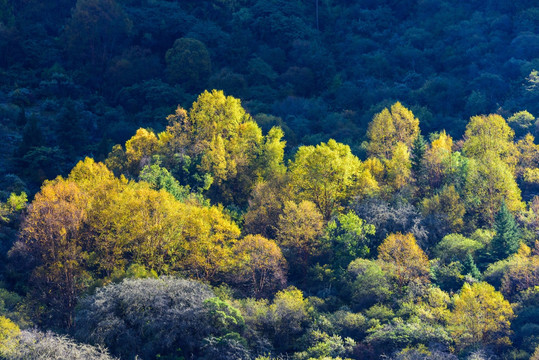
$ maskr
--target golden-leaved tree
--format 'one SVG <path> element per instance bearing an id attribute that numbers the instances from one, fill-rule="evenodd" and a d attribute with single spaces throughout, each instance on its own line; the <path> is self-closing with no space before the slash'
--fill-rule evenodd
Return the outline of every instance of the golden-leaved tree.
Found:
<path id="1" fill-rule="evenodd" d="M 32 274 L 33 289 L 38 297 L 46 301 L 56 315 L 64 321 L 66 326 L 70 326 L 72 322 L 71 313 L 75 306 L 78 293 L 84 288 L 87 281 L 90 277 L 86 268 L 86 263 L 88 259 L 88 252 L 83 249 L 85 239 L 82 236 L 82 230 L 87 217 L 87 210 L 88 196 L 74 183 L 60 177 L 45 184 L 29 206 L 28 213 L 21 228 L 20 237 L 29 254 L 35 261 L 35 267 Z"/>
<path id="2" fill-rule="evenodd" d="M 378 248 L 378 259 L 383 261 L 394 267 L 399 285 L 407 285 L 411 280 L 418 279 L 424 281 L 428 281 L 429 272 L 430 266 L 426 255 L 417 243 L 413 234 L 409 233 L 408 234 L 396 233 L 388 236 Z"/>
<path id="3" fill-rule="evenodd" d="M 240 233 L 239 228 L 217 207 L 203 206 L 196 200 L 178 201 L 173 195 L 163 190 L 154 190 L 149 183 L 128 181 L 124 178 L 117 179 L 106 166 L 87 158 L 77 164 L 67 179 L 58 178 L 45 184 L 29 206 L 28 213 L 22 225 L 19 243 L 16 248 L 34 260 L 31 278 L 35 292 L 50 308 L 54 317 L 71 326 L 71 315 L 80 292 L 96 282 L 101 283 L 123 274 L 129 265 L 136 264 L 161 274 L 182 273 L 189 276 L 208 281 L 213 281 L 229 268 L 233 253 L 232 248 Z"/>
<path id="4" fill-rule="evenodd" d="M 290 186 L 298 200 L 307 200 L 313 202 L 326 220 L 330 219 L 331 215 L 342 208 L 343 203 L 354 195 L 358 196 L 373 193 L 379 187 L 370 172 L 351 151 L 349 146 L 330 139 L 327 143 L 322 143 L 316 146 L 303 146 L 299 148 L 289 166 L 290 174 Z"/>
<path id="5" fill-rule="evenodd" d="M 115 146 L 106 161 L 107 165 L 116 173 L 121 173 L 136 178 L 143 167 L 150 164 L 156 155 L 163 164 L 183 185 L 189 185 L 194 189 L 199 188 L 207 191 L 212 200 L 226 204 L 246 205 L 248 197 L 255 184 L 274 175 L 284 173 L 286 169 L 283 162 L 285 143 L 282 139 L 283 133 L 280 128 L 272 128 L 265 137 L 259 127 L 241 105 L 240 100 L 226 95 L 221 91 L 214 90 L 202 92 L 189 112 L 180 107 L 172 114 L 167 117 L 169 124 L 166 131 L 157 135 L 141 128 L 125 145 L 125 149 L 120 145 Z"/>
<path id="6" fill-rule="evenodd" d="M 509 302 L 505 300 L 502 294 L 494 289 L 489 283 L 482 282 L 471 285 L 465 284 L 458 295 L 453 299 L 454 304 L 454 308 L 451 314 L 449 323 L 451 332 L 455 339 L 457 345 L 461 348 L 480 344 L 485 345 L 491 344 L 504 345 L 511 344 L 508 336 L 510 333 L 510 322 L 514 316 L 512 308 Z"/>
<path id="7" fill-rule="evenodd" d="M 411 158 L 410 151 L 414 142 L 419 134 L 419 121 L 410 110 L 406 108 L 399 102 L 392 105 L 390 109 L 386 108 L 379 113 L 375 115 L 369 126 L 367 134 L 368 140 L 365 145 L 369 158 L 367 161 L 367 167 L 372 172 L 376 179 L 383 185 L 382 192 L 388 195 L 406 188 L 411 183 Z"/>
<path id="8" fill-rule="evenodd" d="M 233 249 L 234 255 L 233 271 L 234 275 L 233 282 L 243 286 L 249 290 L 249 294 L 255 297 L 267 297 L 272 294 L 275 290 L 283 288 L 286 283 L 286 276 L 287 264 L 279 247 L 274 241 L 265 238 L 259 235 L 249 235 L 236 243 Z"/>

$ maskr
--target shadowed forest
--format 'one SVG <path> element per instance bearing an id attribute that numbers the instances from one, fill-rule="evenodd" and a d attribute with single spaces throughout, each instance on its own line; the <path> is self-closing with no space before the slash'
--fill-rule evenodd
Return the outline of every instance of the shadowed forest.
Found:
<path id="1" fill-rule="evenodd" d="M 373 359 L 419 360 L 539 360 L 539 146 L 536 141 L 539 126 L 539 7 L 532 1 L 359 0 L 77 0 L 0 0 L 0 359 L 321 360 Z"/>

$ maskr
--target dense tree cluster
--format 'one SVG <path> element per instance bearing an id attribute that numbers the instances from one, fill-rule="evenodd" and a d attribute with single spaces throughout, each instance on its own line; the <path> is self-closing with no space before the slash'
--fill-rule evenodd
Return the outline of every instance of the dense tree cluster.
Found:
<path id="1" fill-rule="evenodd" d="M 287 355 L 295 359 L 355 359 L 389 357 L 396 359 L 477 358 L 494 352 L 508 358 L 532 356 L 539 343 L 533 330 L 539 326 L 535 315 L 539 284 L 538 197 L 525 204 L 519 185 L 529 183 L 519 176 L 519 166 L 534 171 L 527 147 L 513 138 L 514 132 L 501 115 L 473 116 L 462 140 L 456 141 L 445 132 L 431 134 L 428 141 L 419 134 L 419 119 L 399 102 L 373 116 L 365 145 L 368 157 L 362 162 L 347 145 L 331 140 L 315 145 L 299 146 L 285 163 L 283 131 L 275 126 L 264 133 L 237 99 L 215 90 L 202 93 L 189 111 L 179 107 L 168 118 L 164 132 L 141 128 L 123 145 L 116 145 L 102 163 L 89 158 L 80 161 L 67 176 L 45 182 L 29 204 L 25 192 L 13 192 L 0 206 L 5 237 L 11 243 L 3 249 L 5 289 L 0 290 L 1 320 L 0 349 L 6 358 L 18 359 L 35 352 L 50 357 L 65 353 L 74 358 L 125 358 L 276 359 Z M 31 325 L 67 332 L 79 342 L 53 333 L 25 330 Z"/>
<path id="2" fill-rule="evenodd" d="M 539 359 L 539 147 L 536 143 L 539 90 L 539 9 L 530 1 L 451 2 L 446 0 L 396 1 L 170 0 L 0 0 L 0 173 L 0 359 L 161 359 L 244 360 L 413 359 Z"/>

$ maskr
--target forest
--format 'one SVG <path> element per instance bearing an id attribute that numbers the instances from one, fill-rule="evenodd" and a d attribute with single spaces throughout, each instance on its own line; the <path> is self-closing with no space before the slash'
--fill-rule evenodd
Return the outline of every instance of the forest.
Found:
<path id="1" fill-rule="evenodd" d="M 59 359 L 176 360 L 442 360 L 539 360 L 539 143 L 539 14 L 535 1 L 346 0 L 0 0 L 0 359 L 17 360 Z"/>

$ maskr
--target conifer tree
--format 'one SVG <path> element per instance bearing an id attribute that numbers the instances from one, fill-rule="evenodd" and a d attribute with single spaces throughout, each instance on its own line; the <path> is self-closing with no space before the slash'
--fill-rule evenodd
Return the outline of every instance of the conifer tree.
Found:
<path id="1" fill-rule="evenodd" d="M 412 170 L 416 178 L 422 173 L 423 167 L 421 161 L 423 158 L 427 147 L 427 143 L 422 135 L 418 134 L 414 141 L 412 145 L 411 154 L 411 158 Z"/>
<path id="2" fill-rule="evenodd" d="M 477 267 L 472 255 L 469 251 L 463 263 L 464 269 L 463 273 L 467 275 L 471 275 L 472 277 L 476 279 L 480 279 L 481 277 L 481 273 Z"/>
<path id="3" fill-rule="evenodd" d="M 502 201 L 501 207 L 495 219 L 494 230 L 495 228 L 496 234 L 491 243 L 491 248 L 492 260 L 496 261 L 504 259 L 513 254 L 516 253 L 520 245 L 520 232 L 513 216 L 507 207 L 505 201 Z"/>

